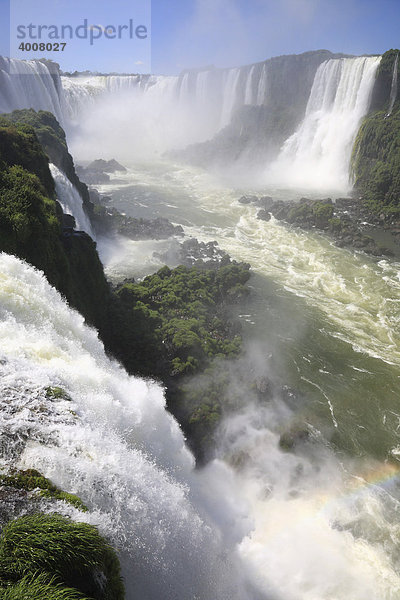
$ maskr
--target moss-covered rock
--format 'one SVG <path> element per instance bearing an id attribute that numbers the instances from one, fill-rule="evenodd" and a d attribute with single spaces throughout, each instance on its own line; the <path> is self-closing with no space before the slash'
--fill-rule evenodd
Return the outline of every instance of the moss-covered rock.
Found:
<path id="1" fill-rule="evenodd" d="M 62 209 L 54 198 L 54 183 L 48 167 L 48 160 L 32 128 L 24 123 L 1 126 L 4 117 L 0 117 L 0 251 L 18 256 L 43 271 L 50 283 L 60 291 L 74 307 L 78 309 L 89 322 L 99 327 L 106 322 L 107 307 L 109 300 L 109 290 L 93 240 L 86 234 L 72 232 L 66 233 L 62 228 Z"/>
<path id="2" fill-rule="evenodd" d="M 190 268 L 182 266 L 172 270 L 165 266 L 155 274 L 147 277 L 141 283 L 126 283 L 116 288 L 116 293 L 124 307 L 129 313 L 134 328 L 150 351 L 152 372 L 166 380 L 172 377 L 194 372 L 205 367 L 215 356 L 236 356 L 240 350 L 241 339 L 229 319 L 227 307 L 245 298 L 248 292 L 245 285 L 250 276 L 248 264 L 231 264 L 215 270 L 205 270 L 194 267 Z M 129 338 L 125 343 L 126 348 L 129 344 Z"/>
<path id="3" fill-rule="evenodd" d="M 383 111 L 387 112 L 389 105 L 390 95 L 392 83 L 394 66 L 396 55 L 400 54 L 400 50 L 396 49 L 391 49 L 383 54 L 377 71 L 376 78 L 372 94 L 370 106 L 370 112 Z M 398 64 L 398 75 L 400 75 L 400 64 Z"/>
<path id="4" fill-rule="evenodd" d="M 50 480 L 46 478 L 39 472 L 33 469 L 27 470 L 14 470 L 7 474 L 0 474 L 0 486 L 6 486 L 21 490 L 30 491 L 37 490 L 39 496 L 58 500 L 62 500 L 82 511 L 86 513 L 88 509 L 78 496 L 63 491 L 53 484 Z"/>
<path id="5" fill-rule="evenodd" d="M 362 124 L 355 142 L 352 159 L 352 168 L 355 189 L 359 192 L 371 210 L 377 213 L 391 214 L 400 212 L 400 103 L 397 102 L 390 117 L 386 117 L 386 111 L 380 111 L 369 115 Z"/>
<path id="6" fill-rule="evenodd" d="M 36 135 L 42 147 L 44 152 L 52 163 L 56 165 L 68 178 L 81 194 L 83 202 L 83 206 L 89 217 L 91 216 L 93 210 L 93 206 L 90 200 L 88 190 L 86 185 L 80 181 L 75 171 L 73 159 L 68 150 L 65 133 L 55 117 L 52 113 L 44 111 L 36 111 L 32 109 L 26 109 L 22 110 L 16 110 L 9 114 L 4 114 L 0 116 L 0 125 L 11 124 L 26 125 L 28 129 L 32 128 Z M 43 181 L 42 177 L 39 178 Z"/>

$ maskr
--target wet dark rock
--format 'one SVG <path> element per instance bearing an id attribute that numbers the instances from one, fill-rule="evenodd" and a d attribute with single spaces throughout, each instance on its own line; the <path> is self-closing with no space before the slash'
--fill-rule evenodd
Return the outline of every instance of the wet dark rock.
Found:
<path id="1" fill-rule="evenodd" d="M 165 253 L 155 253 L 155 256 L 163 262 L 169 263 L 174 262 L 189 267 L 195 266 L 204 269 L 215 269 L 232 263 L 228 254 L 221 249 L 216 241 L 204 242 L 199 242 L 196 238 L 192 238 L 176 244 L 175 246 Z"/>
<path id="2" fill-rule="evenodd" d="M 267 221 L 271 219 L 271 214 L 278 220 L 284 221 L 291 225 L 307 230 L 314 229 L 324 232 L 333 238 L 338 247 L 351 247 L 375 256 L 388 256 L 393 255 L 392 250 L 380 244 L 371 237 L 369 227 L 381 224 L 369 214 L 365 207 L 358 199 L 348 198 L 339 198 L 334 201 L 330 198 L 326 198 L 315 200 L 303 197 L 298 201 L 274 201 L 267 210 L 260 210 L 257 215 L 259 219 Z"/>
<path id="3" fill-rule="evenodd" d="M 76 227 L 76 223 L 75 218 L 71 215 L 64 213 L 63 212 L 62 219 L 62 224 L 63 228 L 69 228 L 73 229 Z"/>
<path id="4" fill-rule="evenodd" d="M 109 173 L 125 172 L 128 170 L 114 159 L 107 161 L 101 159 L 97 159 L 89 164 L 87 167 L 77 166 L 75 168 L 76 173 L 81 181 L 89 185 L 96 184 L 102 184 L 110 182 L 110 178 Z"/>
<path id="5" fill-rule="evenodd" d="M 82 167 L 77 165 L 75 169 L 76 173 L 80 180 L 86 184 L 90 185 L 95 184 L 105 184 L 110 182 L 110 177 L 107 173 L 103 173 L 97 170 L 93 171 L 87 168 Z"/>
<path id="6" fill-rule="evenodd" d="M 105 173 L 125 172 L 128 170 L 114 159 L 108 160 L 108 161 L 101 159 L 96 159 L 88 165 L 87 169 L 91 171 L 95 171 Z"/>
<path id="7" fill-rule="evenodd" d="M 269 221 L 271 218 L 271 213 L 266 210 L 262 209 L 257 213 L 257 217 L 262 220 L 267 221 Z"/>
<path id="8" fill-rule="evenodd" d="M 254 202 L 257 202 L 258 198 L 257 196 L 243 196 L 239 199 L 239 203 L 244 204 L 250 204 Z"/>
<path id="9" fill-rule="evenodd" d="M 260 197 L 253 195 L 249 195 L 247 196 L 243 196 L 239 199 L 239 203 L 248 205 L 249 204 L 253 204 L 259 207 L 264 210 L 269 210 L 274 203 L 273 197 L 268 196 L 264 196 Z"/>
<path id="10" fill-rule="evenodd" d="M 272 206 L 274 202 L 273 198 L 269 196 L 261 196 L 263 197 L 259 198 L 255 204 L 265 210 L 269 210 Z"/>
<path id="11" fill-rule="evenodd" d="M 279 442 L 279 445 L 281 449 L 288 451 L 294 450 L 298 445 L 308 441 L 310 438 L 310 433 L 308 429 L 299 425 L 293 427 L 289 430 L 281 434 Z"/>

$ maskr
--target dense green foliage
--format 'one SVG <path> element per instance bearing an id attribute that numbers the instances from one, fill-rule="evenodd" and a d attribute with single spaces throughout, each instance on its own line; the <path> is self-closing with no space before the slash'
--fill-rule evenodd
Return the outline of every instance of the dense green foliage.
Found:
<path id="1" fill-rule="evenodd" d="M 99 534 L 95 527 L 84 523 L 78 523 L 58 515 L 37 514 L 20 518 L 8 523 L 2 533 L 0 540 L 0 598 L 31 598 L 37 600 L 48 598 L 63 600 L 78 598 L 89 598 L 95 600 L 123 600 L 124 590 L 120 574 L 119 562 L 113 550 Z M 29 595 L 25 595 L 25 589 L 30 590 Z"/>
<path id="2" fill-rule="evenodd" d="M 39 575 L 31 574 L 24 577 L 16 583 L 0 589 L 0 600 L 86 600 L 90 600 L 87 596 L 82 594 L 76 589 L 67 587 L 63 584 L 57 583 L 57 577 L 50 578 L 47 574 L 41 573 Z"/>
<path id="3" fill-rule="evenodd" d="M 85 317 L 88 321 L 99 326 L 105 319 L 109 291 L 94 243 L 88 235 L 71 235 L 67 238 L 63 236 L 61 207 L 54 199 L 54 185 L 48 166 L 48 160 L 41 147 L 32 128 L 24 123 L 10 126 L 0 127 L 0 250 L 20 257 L 43 271 L 51 284 L 57 288 Z"/>
<path id="4" fill-rule="evenodd" d="M 203 367 L 213 358 L 219 356 L 234 356 L 238 354 L 242 340 L 231 326 L 227 314 L 227 307 L 243 299 L 248 291 L 244 285 L 249 277 L 249 265 L 231 264 L 216 270 L 209 271 L 181 266 L 173 270 L 165 266 L 155 274 L 147 277 L 141 283 L 127 283 L 117 288 L 117 294 L 123 304 L 131 313 L 147 346 L 154 349 L 153 360 L 153 372 L 163 377 L 175 376 L 193 372 Z"/>
<path id="5" fill-rule="evenodd" d="M 388 111 L 393 74 L 394 64 L 396 56 L 400 51 L 396 49 L 391 49 L 383 54 L 377 71 L 375 84 L 373 89 L 370 108 L 370 112 L 382 111 L 383 110 Z M 400 75 L 400 64 L 398 64 L 398 75 Z"/>
<path id="6" fill-rule="evenodd" d="M 375 212 L 392 213 L 398 213 L 400 208 L 400 104 L 399 101 L 390 117 L 385 118 L 385 112 L 378 112 L 366 117 L 360 129 L 354 147 L 352 165 L 356 189 L 361 192 L 368 206 Z"/>
<path id="7" fill-rule="evenodd" d="M 366 117 L 361 126 L 354 145 L 352 159 L 352 170 L 355 187 L 362 195 L 365 202 L 373 212 L 387 214 L 399 213 L 400 200 L 400 106 L 399 93 L 391 114 L 387 117 L 395 59 L 400 50 L 390 50 L 383 55 L 378 70 L 372 98 L 370 114 Z M 400 60 L 397 72 L 400 80 Z"/>
<path id="8" fill-rule="evenodd" d="M 214 444 L 213 436 L 222 416 L 222 404 L 228 382 L 221 369 L 214 369 L 215 359 L 219 364 L 223 359 L 237 357 L 241 348 L 241 339 L 239 326 L 231 314 L 233 306 L 246 300 L 249 291 L 246 285 L 250 275 L 249 265 L 232 263 L 212 270 L 181 266 L 172 270 L 166 267 L 138 283 L 125 283 L 117 288 L 116 293 L 125 311 L 125 331 L 121 326 L 119 339 L 123 353 L 132 357 L 132 369 L 140 360 L 142 373 L 149 367 L 149 374 L 158 375 L 167 385 L 166 395 L 168 408 L 178 419 L 198 460 L 202 461 L 209 456 Z M 192 378 L 186 376 L 205 372 L 204 379 L 194 386 Z M 131 352 L 140 343 L 140 352 Z"/>
<path id="9" fill-rule="evenodd" d="M 6 475 L 4 474 L 0 475 L 0 486 L 7 486 L 28 491 L 37 490 L 42 497 L 46 497 L 64 501 L 84 512 L 88 510 L 80 498 L 76 495 L 65 492 L 58 488 L 40 473 L 32 468 L 24 471 L 14 471 Z"/>
<path id="10" fill-rule="evenodd" d="M 249 266 L 235 263 L 208 270 L 183 267 L 171 270 L 166 267 L 139 283 L 127 283 L 112 291 L 108 285 L 93 242 L 89 236 L 65 230 L 62 225 L 63 217 L 61 209 L 54 197 L 54 187 L 48 167 L 48 160 L 35 135 L 42 138 L 46 151 L 67 153 L 64 133 L 51 114 L 31 111 L 16 111 L 0 119 L 0 186 L 0 250 L 19 256 L 43 271 L 50 283 L 61 292 L 72 306 L 78 309 L 88 322 L 96 326 L 107 350 L 121 361 L 130 373 L 159 377 L 168 387 L 168 406 L 176 414 L 182 395 L 176 384 L 183 376 L 205 369 L 215 357 L 234 357 L 240 352 L 241 340 L 235 321 L 230 314 L 230 306 L 244 299 L 248 291 L 245 285 L 249 277 Z M 196 437 L 195 430 L 199 429 L 198 439 L 207 438 L 206 429 L 212 430 L 218 420 L 219 408 L 199 400 L 191 404 L 183 419 L 186 430 Z M 49 390 L 50 395 L 58 394 L 56 390 Z"/>
<path id="11" fill-rule="evenodd" d="M 55 117 L 52 113 L 44 111 L 36 111 L 32 109 L 26 109 L 22 110 L 16 110 L 8 114 L 4 114 L 0 116 L 0 126 L 5 126 L 11 124 L 25 125 L 29 128 L 34 131 L 45 153 L 51 162 L 57 166 L 69 179 L 79 191 L 82 197 L 85 210 L 90 214 L 93 208 L 89 198 L 87 186 L 80 181 L 76 174 L 72 157 L 68 151 L 65 133 Z M 39 177 L 43 183 L 43 178 Z M 27 167 L 27 170 L 33 170 Z"/>

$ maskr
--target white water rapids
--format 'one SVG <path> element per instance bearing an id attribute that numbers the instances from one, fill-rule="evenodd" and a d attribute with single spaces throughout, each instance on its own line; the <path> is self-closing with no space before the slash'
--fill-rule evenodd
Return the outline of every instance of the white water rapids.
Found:
<path id="1" fill-rule="evenodd" d="M 0 312 L 1 428 L 10 445 L 2 460 L 2 467 L 36 468 L 62 488 L 79 495 L 91 510 L 87 517 L 72 511 L 72 517 L 88 519 L 113 541 L 121 556 L 128 600 L 400 600 L 399 527 L 399 416 L 396 402 L 400 362 L 400 338 L 398 308 L 400 301 L 399 264 L 389 260 L 376 261 L 336 248 L 320 236 L 288 229 L 273 219 L 268 223 L 256 219 L 256 208 L 237 203 L 237 191 L 215 185 L 197 169 L 154 164 L 142 172 L 136 164 L 121 183 L 104 187 L 119 210 L 145 211 L 139 216 L 166 215 L 200 240 L 216 239 L 236 260 L 249 260 L 259 278 L 272 279 L 278 288 L 279 320 L 299 325 L 304 310 L 311 322 L 302 339 L 298 330 L 281 333 L 294 355 L 298 378 L 310 396 L 314 389 L 316 420 L 274 397 L 269 403 L 258 404 L 232 366 L 232 385 L 243 394 L 245 407 L 224 420 L 219 436 L 218 459 L 197 472 L 177 423 L 166 410 L 162 387 L 129 375 L 107 357 L 96 335 L 33 268 L 13 257 L 0 255 Z M 191 122 L 190 141 L 198 140 L 228 123 L 238 105 L 267 106 L 272 83 L 265 63 L 244 70 L 232 69 L 219 74 L 224 89 L 215 84 L 213 70 L 183 74 L 180 78 L 92 77 L 82 80 L 63 78 L 63 92 L 55 98 L 50 94 L 56 78 L 45 79 L 42 107 L 57 109 L 57 98 L 66 117 L 78 128 L 74 148 L 82 152 L 80 158 L 124 158 L 135 151 L 162 152 L 166 143 L 187 141 L 187 131 L 176 126 Z M 287 140 L 277 161 L 285 172 L 284 184 L 346 189 L 350 146 L 368 104 L 379 57 L 327 60 L 316 71 L 304 120 Z M 152 251 L 151 243 L 128 243 L 118 246 L 120 265 L 106 261 L 109 274 L 135 275 L 132 264 L 145 263 Z M 280 433 L 299 421 L 313 432 L 313 444 L 290 454 L 279 448 Z M 60 201 L 84 228 L 81 202 L 62 174 L 52 168 Z M 7 111 L 29 101 L 29 90 L 22 87 L 19 104 L 13 104 L 13 80 L 6 77 L 0 91 L 1 106 Z M 202 111 L 217 87 L 219 102 L 205 129 L 201 118 L 194 124 L 190 96 Z M 259 314 L 245 315 L 260 333 L 272 299 L 266 294 L 259 298 Z M 327 441 L 332 432 L 346 440 L 355 438 L 353 459 L 339 443 L 336 450 Z M 50 400 L 44 390 L 50 385 L 64 388 L 72 400 Z M 135 257 L 131 265 L 125 252 L 128 244 Z M 290 315 L 282 307 L 291 298 Z M 38 66 L 27 67 L 35 74 Z"/>
<path id="2" fill-rule="evenodd" d="M 112 540 L 122 555 L 128 598 L 160 598 L 247 599 L 232 547 L 243 534 L 240 507 L 230 507 L 218 495 L 229 492 L 232 475 L 221 463 L 203 478 L 193 473 L 193 461 L 178 425 L 165 409 L 163 390 L 159 385 L 128 376 L 121 367 L 107 358 L 95 332 L 84 325 L 82 317 L 70 309 L 40 273 L 17 259 L 3 254 L 0 258 L 1 434 L 14 436 L 16 448 L 19 440 L 28 438 L 16 465 L 13 453 L 9 457 L 14 467 L 37 469 L 62 488 L 80 495 L 95 513 L 94 520 Z M 60 386 L 71 396 L 71 402 L 45 401 L 45 388 L 50 385 Z"/>
<path id="3" fill-rule="evenodd" d="M 0 258 L 1 430 L 11 441 L 12 452 L 2 460 L 3 467 L 36 468 L 62 488 L 78 494 L 90 508 L 90 515 L 71 514 L 75 518 L 89 520 L 114 542 L 121 555 L 128 599 L 193 598 L 204 600 L 273 600 L 366 600 L 392 600 L 400 597 L 400 579 L 395 569 L 399 532 L 394 525 L 400 505 L 394 496 L 377 486 L 367 486 L 369 476 L 358 463 L 341 464 L 328 449 L 318 446 L 314 454 L 295 456 L 278 449 L 279 424 L 291 419 L 290 411 L 277 401 L 265 407 L 249 404 L 243 411 L 227 420 L 220 435 L 222 455 L 243 464 L 236 474 L 221 460 L 214 461 L 203 471 L 193 473 L 193 462 L 178 426 L 165 409 L 163 391 L 158 385 L 129 376 L 106 357 L 94 331 L 88 328 L 77 313 L 69 309 L 40 273 L 17 259 L 3 254 Z M 63 387 L 71 401 L 46 399 L 45 388 L 50 385 Z M 372 463 L 371 476 L 396 476 L 396 468 Z"/>

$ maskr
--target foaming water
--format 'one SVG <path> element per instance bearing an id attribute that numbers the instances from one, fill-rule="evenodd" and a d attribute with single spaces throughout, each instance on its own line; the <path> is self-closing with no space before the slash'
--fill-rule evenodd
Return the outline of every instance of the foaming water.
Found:
<path id="1" fill-rule="evenodd" d="M 252 405 L 225 421 L 221 433 L 220 458 L 196 475 L 193 471 L 193 461 L 176 421 L 166 412 L 162 389 L 156 384 L 131 377 L 106 357 L 94 331 L 86 327 L 78 314 L 70 310 L 40 273 L 12 256 L 0 255 L 0 314 L 2 434 L 9 439 L 8 450 L 2 457 L 2 467 L 37 468 L 58 485 L 80 495 L 91 511 L 86 518 L 112 539 L 121 554 L 129 600 L 138 596 L 152 600 L 160 598 L 238 599 L 363 600 L 392 600 L 400 597 L 400 581 L 396 569 L 399 532 L 395 524 L 399 508 L 397 493 L 398 470 L 375 462 L 341 464 L 318 436 L 305 452 L 285 453 L 279 447 L 279 428 L 291 418 L 291 411 L 277 401 L 265 407 Z M 71 399 L 49 399 L 44 389 L 50 385 L 61 386 Z M 384 488 L 373 481 L 390 477 L 393 487 Z"/>
<path id="2" fill-rule="evenodd" d="M 396 525 L 400 508 L 398 500 L 398 482 L 394 487 L 394 495 L 377 485 L 370 485 L 367 479 L 360 475 L 360 464 L 340 464 L 328 447 L 321 446 L 317 438 L 298 454 L 284 453 L 278 448 L 277 417 L 283 419 L 282 408 L 254 406 L 226 421 L 223 432 L 223 450 L 230 461 L 239 463 L 238 484 L 242 494 L 249 502 L 254 523 L 254 531 L 240 543 L 240 552 L 259 587 L 271 598 L 290 600 L 363 600 L 367 597 L 376 600 L 396 599 L 400 597 L 397 551 L 399 540 L 399 531 Z M 398 468 L 385 469 L 385 465 L 371 464 L 371 470 L 378 479 L 388 471 L 399 481 Z"/>
<path id="3" fill-rule="evenodd" d="M 82 317 L 70 309 L 40 273 L 14 257 L 1 254 L 0 259 L 0 313 L 2 436 L 10 440 L 2 461 L 3 467 L 36 468 L 62 488 L 80 495 L 94 515 L 92 520 L 111 538 L 121 554 L 129 599 L 139 597 L 154 600 L 161 597 L 211 599 L 254 598 L 245 591 L 243 572 L 235 558 L 234 546 L 246 531 L 231 503 L 230 517 L 220 507 L 224 502 L 211 492 L 223 469 L 224 486 L 218 485 L 218 493 L 229 490 L 230 469 L 216 466 L 218 473 L 210 472 L 206 481 L 215 505 L 212 512 L 193 470 L 193 458 L 185 446 L 183 436 L 176 422 L 166 411 L 162 388 L 157 384 L 128 376 L 121 367 L 107 358 L 95 332 L 84 325 Z M 44 391 L 48 385 L 61 386 L 68 394 L 71 400 L 50 400 Z M 214 522 L 213 513 L 224 512 L 226 525 Z"/>
<path id="4" fill-rule="evenodd" d="M 267 179 L 284 186 L 305 187 L 317 190 L 328 189 L 349 188 L 349 165 L 353 144 L 362 117 L 367 113 L 376 73 L 381 57 L 359 57 L 361 58 L 335 59 L 326 61 L 318 68 L 308 102 L 305 117 L 298 130 L 286 140 L 278 158 L 268 169 Z"/>
<path id="5" fill-rule="evenodd" d="M 368 258 L 364 254 L 338 248 L 326 237 L 286 226 L 273 218 L 267 222 L 257 219 L 257 208 L 236 202 L 241 193 L 217 185 L 205 175 L 196 178 L 191 174 L 181 171 L 182 183 L 192 195 L 196 194 L 198 209 L 209 210 L 215 214 L 215 223 L 224 222 L 225 226 L 199 226 L 199 216 L 192 214 L 197 223 L 185 228 L 187 233 L 201 240 L 215 239 L 233 258 L 250 262 L 253 269 L 264 275 L 271 276 L 290 292 L 305 299 L 308 303 L 321 311 L 334 326 L 329 332 L 349 343 L 357 350 L 393 364 L 400 365 L 400 324 L 398 316 L 398 305 L 400 301 L 400 264 L 392 260 Z M 277 197 L 283 193 L 275 190 L 273 194 Z"/>
<path id="6" fill-rule="evenodd" d="M 90 221 L 83 208 L 83 203 L 82 198 L 79 192 L 60 169 L 53 164 L 50 163 L 49 167 L 55 183 L 57 198 L 61 205 L 65 213 L 74 216 L 76 222 L 77 228 L 86 232 L 95 240 L 95 236 Z"/>

